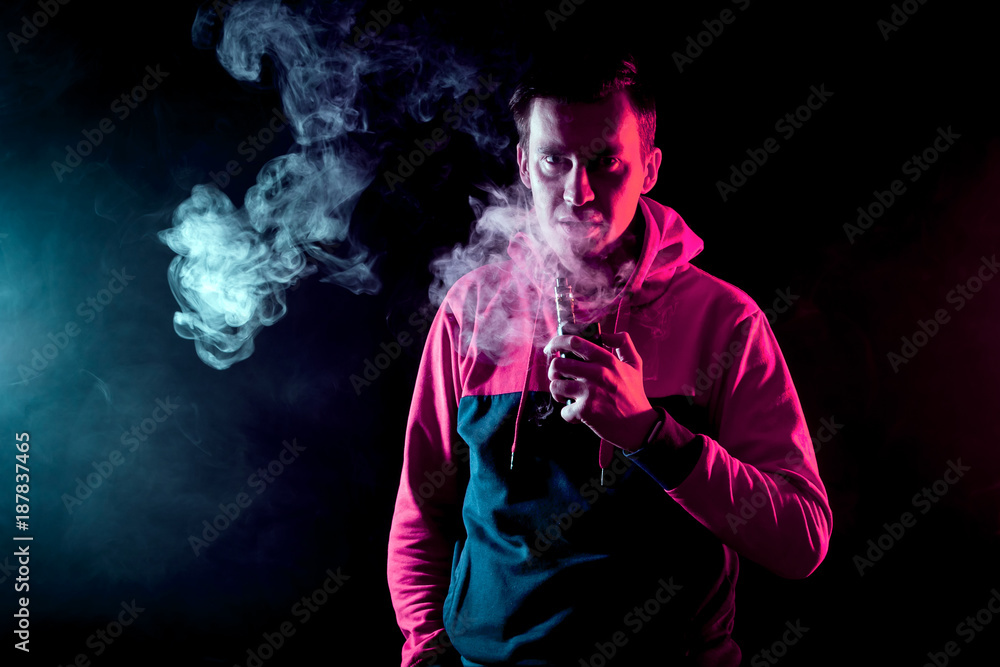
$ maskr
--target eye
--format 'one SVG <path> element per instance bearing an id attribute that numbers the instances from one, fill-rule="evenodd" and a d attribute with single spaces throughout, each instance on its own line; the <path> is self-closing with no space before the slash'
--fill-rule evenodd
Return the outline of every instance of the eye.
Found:
<path id="1" fill-rule="evenodd" d="M 555 155 L 547 155 L 543 157 L 543 162 L 550 165 L 558 165 L 563 163 L 565 159 L 561 156 Z"/>
<path id="2" fill-rule="evenodd" d="M 610 170 L 615 168 L 619 165 L 621 161 L 617 158 L 608 156 L 602 156 L 597 158 L 596 162 L 600 168 Z"/>

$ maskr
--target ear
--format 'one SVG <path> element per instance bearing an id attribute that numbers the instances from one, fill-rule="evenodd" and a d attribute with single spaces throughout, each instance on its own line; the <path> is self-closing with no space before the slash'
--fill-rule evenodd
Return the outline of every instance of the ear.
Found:
<path id="1" fill-rule="evenodd" d="M 530 176 L 529 169 L 529 157 L 524 149 L 523 151 L 521 141 L 517 145 L 516 153 L 519 175 L 522 182 L 530 191 L 531 188 Z"/>
<path id="2" fill-rule="evenodd" d="M 658 148 L 654 147 L 646 159 L 644 180 L 641 193 L 646 194 L 655 186 L 658 176 L 658 172 L 662 158 L 662 151 Z"/>

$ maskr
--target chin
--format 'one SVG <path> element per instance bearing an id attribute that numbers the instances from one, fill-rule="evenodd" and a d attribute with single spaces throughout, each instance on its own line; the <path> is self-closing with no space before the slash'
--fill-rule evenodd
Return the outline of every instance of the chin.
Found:
<path id="1" fill-rule="evenodd" d="M 579 247 L 571 248 L 567 248 L 565 252 L 577 263 L 589 264 L 604 260 L 606 255 L 605 248 L 602 246 L 585 245 Z"/>

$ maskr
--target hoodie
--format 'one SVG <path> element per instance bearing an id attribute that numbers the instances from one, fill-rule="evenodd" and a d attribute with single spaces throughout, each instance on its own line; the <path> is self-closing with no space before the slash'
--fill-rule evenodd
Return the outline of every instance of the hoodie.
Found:
<path id="1" fill-rule="evenodd" d="M 639 259 L 606 308 L 586 314 L 601 321 L 604 331 L 628 332 L 642 360 L 644 392 L 666 423 L 646 446 L 626 456 L 619 450 L 605 461 L 606 483 L 599 482 L 601 441 L 586 425 L 565 423 L 548 390 L 548 359 L 541 348 L 557 333 L 551 275 L 532 239 L 523 233 L 510 240 L 507 261 L 478 268 L 454 283 L 432 322 L 419 368 L 405 434 L 403 467 L 389 538 L 388 580 L 397 621 L 403 633 L 402 667 L 430 663 L 453 645 L 469 665 L 589 665 L 598 654 L 618 665 L 643 664 L 738 665 L 741 653 L 731 638 L 740 555 L 788 579 L 809 576 L 826 555 L 833 520 L 800 404 L 783 357 L 764 314 L 747 294 L 689 264 L 704 246 L 675 211 L 643 196 L 638 204 L 645 224 Z"/>

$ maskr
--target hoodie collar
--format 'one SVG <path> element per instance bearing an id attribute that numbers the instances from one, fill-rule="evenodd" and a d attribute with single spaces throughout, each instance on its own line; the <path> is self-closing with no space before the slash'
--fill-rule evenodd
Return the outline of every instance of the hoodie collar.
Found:
<path id="1" fill-rule="evenodd" d="M 704 244 L 701 238 L 694 234 L 679 215 L 672 209 L 645 197 L 639 197 L 639 208 L 645 218 L 645 231 L 638 261 L 624 288 L 625 294 L 632 294 L 632 304 L 640 305 L 654 298 L 656 294 L 644 294 L 644 287 L 650 282 L 661 283 L 680 267 L 702 252 Z M 538 241 L 523 231 L 518 231 L 508 244 L 508 253 L 521 274 L 526 277 L 543 295 L 548 292 L 547 287 L 554 283 L 554 268 L 546 266 Z"/>

